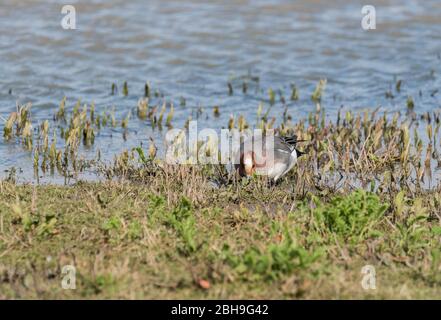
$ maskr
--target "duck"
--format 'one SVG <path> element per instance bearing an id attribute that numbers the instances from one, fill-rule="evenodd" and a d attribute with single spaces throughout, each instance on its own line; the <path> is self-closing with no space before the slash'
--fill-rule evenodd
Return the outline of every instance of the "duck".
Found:
<path id="1" fill-rule="evenodd" d="M 240 148 L 236 154 L 236 162 L 235 167 L 240 177 L 248 177 L 254 174 L 265 175 L 274 182 L 276 182 L 290 171 L 296 164 L 298 160 L 305 152 L 301 151 L 296 148 L 298 142 L 302 142 L 306 140 L 298 140 L 296 135 L 291 136 L 274 136 L 273 151 L 273 157 L 268 156 L 272 143 L 266 144 L 267 139 L 261 137 L 252 137 L 241 143 Z M 245 144 L 248 143 L 250 147 L 245 150 Z M 262 150 L 259 153 L 258 146 L 262 146 Z"/>

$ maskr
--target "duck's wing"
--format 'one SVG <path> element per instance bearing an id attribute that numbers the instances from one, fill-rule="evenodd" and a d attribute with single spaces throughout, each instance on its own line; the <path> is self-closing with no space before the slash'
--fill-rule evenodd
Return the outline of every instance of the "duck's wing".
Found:
<path id="1" fill-rule="evenodd" d="M 291 154 L 294 150 L 297 142 L 297 138 L 296 136 L 288 137 L 284 137 L 276 136 L 274 140 L 274 146 L 275 150 L 277 150 Z"/>
<path id="2" fill-rule="evenodd" d="M 282 143 L 284 143 L 290 146 L 295 147 L 298 141 L 297 136 L 295 135 L 291 136 L 287 136 L 279 137 Z"/>

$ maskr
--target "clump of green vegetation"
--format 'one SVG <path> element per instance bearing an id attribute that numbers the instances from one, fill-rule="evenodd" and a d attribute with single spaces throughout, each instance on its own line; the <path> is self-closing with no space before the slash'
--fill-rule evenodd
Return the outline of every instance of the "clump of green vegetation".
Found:
<path id="1" fill-rule="evenodd" d="M 183 242 L 183 246 L 182 251 L 189 254 L 197 250 L 198 246 L 196 238 L 197 232 L 196 225 L 196 221 L 191 207 L 191 203 L 187 198 L 182 198 L 180 204 L 173 210 L 166 215 L 166 223 L 171 226 L 177 231 Z"/>
<path id="2" fill-rule="evenodd" d="M 315 202 L 316 206 L 312 211 L 318 222 L 330 231 L 330 232 L 343 237 L 344 241 L 352 239 L 357 242 L 363 239 L 375 230 L 375 226 L 384 216 L 388 208 L 388 204 L 383 204 L 377 195 L 361 190 L 359 190 L 347 196 L 336 197 L 328 204 L 324 204 L 317 199 Z"/>
<path id="3" fill-rule="evenodd" d="M 5 140 L 11 140 L 15 136 L 21 137 L 25 146 L 28 150 L 30 144 L 32 147 L 32 126 L 30 113 L 31 105 L 30 103 L 21 106 L 17 105 L 17 112 L 12 112 L 7 120 L 3 129 L 3 136 Z M 15 133 L 14 130 L 14 125 L 15 127 Z"/>
<path id="4" fill-rule="evenodd" d="M 232 266 L 237 273 L 241 275 L 243 281 L 254 280 L 265 280 L 269 281 L 278 279 L 284 275 L 291 274 L 296 270 L 307 270 L 323 253 L 319 250 L 311 252 L 296 244 L 293 240 L 288 230 L 285 230 L 283 238 L 280 242 L 272 242 L 262 248 L 251 246 L 245 250 L 242 254 L 238 255 L 231 252 L 228 246 L 223 247 L 223 254 L 228 264 Z"/>

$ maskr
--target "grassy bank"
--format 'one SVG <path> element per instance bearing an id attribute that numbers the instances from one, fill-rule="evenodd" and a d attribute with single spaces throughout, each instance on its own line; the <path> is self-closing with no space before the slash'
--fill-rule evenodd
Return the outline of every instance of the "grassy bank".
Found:
<path id="1" fill-rule="evenodd" d="M 260 178 L 236 182 L 219 188 L 213 186 L 207 178 L 206 168 L 181 166 L 177 167 L 163 167 L 154 174 L 144 174 L 142 179 L 77 184 L 72 186 L 18 186 L 9 182 L 0 183 L 0 298 L 271 298 L 441 298 L 439 192 L 427 192 L 416 195 L 403 192 L 378 194 L 360 190 L 323 195 L 319 197 L 312 192 L 298 193 L 289 179 L 276 186 L 269 186 Z M 76 290 L 64 290 L 61 286 L 63 265 L 75 265 L 77 273 Z M 364 290 L 361 284 L 363 277 L 361 270 L 364 265 L 373 265 L 376 271 L 376 290 Z M 291 178 L 301 179 L 295 172 Z"/>
<path id="2" fill-rule="evenodd" d="M 336 118 L 329 119 L 319 102 L 325 81 L 320 81 L 311 97 L 315 105 L 307 118 L 292 120 L 297 108 L 287 105 L 283 95 L 277 102 L 274 90 L 269 91 L 269 105 L 262 103 L 256 109 L 256 119 L 247 121 L 243 115 L 232 115 L 224 127 L 244 133 L 256 128 L 282 135 L 296 135 L 307 142 L 299 146 L 306 153 L 293 170 L 275 186 L 261 177 L 239 180 L 220 165 L 168 165 L 158 156 L 155 141 L 129 149 L 114 157 L 113 163 L 102 163 L 98 152 L 96 159 L 85 161 L 80 155 L 80 149 L 94 144 L 101 131 L 121 129 L 122 136 L 130 139 L 129 120 L 132 112 L 142 124 L 160 131 L 173 127 L 174 105 L 149 96 L 149 88 L 126 118 L 117 120 L 114 113 L 78 102 L 70 109 L 63 98 L 52 120 L 35 124 L 31 118 L 30 105 L 18 106 L 5 123 L 2 136 L 7 144 L 20 144 L 32 157 L 37 185 L 16 185 L 17 168 L 12 168 L 0 184 L 0 298 L 329 298 L 441 298 L 441 188 L 439 184 L 441 115 L 439 110 L 416 115 L 412 99 L 408 100 L 406 114 L 379 113 L 379 109 L 356 112 L 339 110 Z M 66 264 L 76 266 L 76 290 L 62 290 L 63 268 Z M 376 290 L 365 290 L 361 284 L 364 276 L 362 269 L 367 265 L 374 266 L 376 274 Z M 65 178 L 66 186 L 38 185 L 39 177 L 54 174 Z M 86 170 L 102 178 L 102 182 L 68 184 L 79 179 Z M 201 139 L 197 144 L 202 154 L 217 155 L 217 147 Z M 227 111 L 215 105 L 205 116 L 214 118 Z M 270 116 L 273 109 L 283 111 L 283 120 Z M 297 101 L 297 88 L 292 86 L 291 101 Z M 184 129 L 178 140 L 186 134 Z"/>

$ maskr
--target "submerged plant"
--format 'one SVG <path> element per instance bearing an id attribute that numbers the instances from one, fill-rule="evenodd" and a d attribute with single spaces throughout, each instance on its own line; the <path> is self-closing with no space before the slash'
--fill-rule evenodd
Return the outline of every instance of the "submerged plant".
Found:
<path id="1" fill-rule="evenodd" d="M 396 83 L 396 91 L 399 92 L 401 91 L 402 80 L 398 80 Z"/>
<path id="2" fill-rule="evenodd" d="M 150 85 L 147 81 L 144 87 L 144 97 L 149 98 L 150 98 Z"/>
<path id="3" fill-rule="evenodd" d="M 408 96 L 406 103 L 407 104 L 407 108 L 409 109 L 413 109 L 414 107 L 414 101 L 412 97 L 410 96 Z"/>
<path id="4" fill-rule="evenodd" d="M 297 101 L 299 99 L 299 95 L 298 90 L 295 84 L 291 84 L 291 94 L 290 99 L 293 101 Z"/>
<path id="5" fill-rule="evenodd" d="M 173 118 L 174 113 L 174 109 L 173 102 L 170 107 L 170 110 L 167 116 L 166 121 L 166 125 L 167 127 L 171 127 L 171 122 Z"/>
<path id="6" fill-rule="evenodd" d="M 129 94 L 127 81 L 125 81 L 123 85 L 123 90 L 122 92 L 124 96 L 128 96 L 128 94 Z"/>
<path id="7" fill-rule="evenodd" d="M 139 118 L 143 120 L 147 118 L 149 109 L 149 99 L 143 98 L 145 99 L 141 99 L 138 101 L 137 110 L 137 114 Z"/>
<path id="8" fill-rule="evenodd" d="M 219 117 L 220 115 L 219 106 L 214 106 L 213 109 L 213 113 L 215 117 Z"/>
<path id="9" fill-rule="evenodd" d="M 11 113 L 5 124 L 3 131 L 3 136 L 5 140 L 8 140 L 12 139 L 13 135 L 13 127 L 17 119 L 17 114 L 18 113 L 14 112 L 12 113 Z"/>
<path id="10" fill-rule="evenodd" d="M 111 95 L 115 95 L 117 92 L 117 87 L 115 83 L 112 83 L 111 88 Z"/>
<path id="11" fill-rule="evenodd" d="M 229 81 L 228 84 L 228 93 L 230 96 L 233 95 L 233 88 L 231 83 Z"/>
<path id="12" fill-rule="evenodd" d="M 274 105 L 275 103 L 275 93 L 272 88 L 269 88 L 268 93 L 269 97 L 269 101 L 270 105 Z"/>
<path id="13" fill-rule="evenodd" d="M 60 103 L 58 111 L 56 115 L 56 119 L 59 120 L 65 120 L 65 107 L 67 98 L 65 97 L 63 97 L 62 101 Z"/>
<path id="14" fill-rule="evenodd" d="M 321 101 L 322 95 L 327 83 L 327 80 L 325 79 L 320 79 L 311 97 L 313 101 L 314 101 L 318 102 Z"/>

